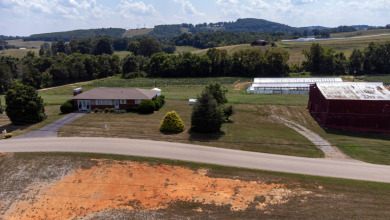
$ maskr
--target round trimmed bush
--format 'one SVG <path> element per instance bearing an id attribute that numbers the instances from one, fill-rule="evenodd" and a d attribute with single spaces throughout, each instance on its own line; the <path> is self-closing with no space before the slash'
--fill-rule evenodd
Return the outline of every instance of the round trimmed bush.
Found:
<path id="1" fill-rule="evenodd" d="M 73 112 L 74 111 L 74 107 L 72 101 L 68 101 L 64 103 L 63 103 L 60 108 L 61 112 L 62 113 L 64 114 Z"/>
<path id="2" fill-rule="evenodd" d="M 138 107 L 139 112 L 142 113 L 146 114 L 151 113 L 153 113 L 155 109 L 155 105 L 154 101 L 150 100 L 142 100 Z"/>
<path id="3" fill-rule="evenodd" d="M 155 101 L 154 99 L 155 109 L 157 112 L 161 107 L 161 102 L 160 101 L 156 99 Z"/>
<path id="4" fill-rule="evenodd" d="M 184 124 L 180 117 L 179 116 L 175 111 L 171 111 L 166 114 L 162 122 L 161 121 L 160 130 L 162 132 L 175 133 L 179 133 L 183 131 L 184 129 Z"/>

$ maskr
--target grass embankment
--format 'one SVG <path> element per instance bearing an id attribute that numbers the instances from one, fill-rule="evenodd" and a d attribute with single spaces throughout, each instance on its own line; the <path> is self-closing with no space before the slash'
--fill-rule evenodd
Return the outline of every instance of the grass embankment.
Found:
<path id="1" fill-rule="evenodd" d="M 353 158 L 371 163 L 390 165 L 390 134 L 359 132 L 346 131 L 333 129 L 324 129 L 315 121 L 303 106 L 259 106 L 262 112 L 273 112 L 278 115 L 294 121 L 316 133 L 333 144 L 341 149 L 345 153 Z"/>
<path id="2" fill-rule="evenodd" d="M 5 217 L 12 215 L 32 218 L 42 215 L 52 217 L 59 214 L 76 216 L 82 218 L 84 214 L 98 218 L 110 218 L 114 217 L 126 219 L 136 216 L 144 218 L 175 218 L 260 219 L 265 218 L 312 219 L 387 219 L 390 215 L 390 184 L 281 173 L 234 168 L 187 162 L 115 155 L 74 153 L 15 153 L 13 157 L 0 158 L 0 184 L 7 190 L 0 201 L 4 206 Z M 158 209 L 148 208 L 157 202 L 162 208 Z M 104 209 L 111 203 L 119 204 L 112 209 Z M 160 183 L 153 180 L 164 178 Z M 13 210 L 16 205 L 19 210 Z M 172 195 L 179 195 L 171 199 Z M 53 211 L 53 207 L 60 207 Z M 117 178 L 118 173 L 121 178 Z M 40 187 L 42 183 L 45 187 Z"/>

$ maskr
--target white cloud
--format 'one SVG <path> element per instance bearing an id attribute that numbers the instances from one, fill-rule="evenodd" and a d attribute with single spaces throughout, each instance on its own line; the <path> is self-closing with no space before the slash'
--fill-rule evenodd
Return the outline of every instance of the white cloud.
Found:
<path id="1" fill-rule="evenodd" d="M 173 0 L 176 2 L 181 4 L 182 8 L 182 13 L 186 14 L 184 15 L 201 16 L 205 16 L 205 14 L 197 11 L 196 9 L 190 1 L 186 0 Z"/>
<path id="2" fill-rule="evenodd" d="M 216 0 L 216 3 L 219 4 L 234 4 L 235 5 L 239 3 L 239 0 Z"/>
<path id="3" fill-rule="evenodd" d="M 131 1 L 122 1 L 122 3 L 118 6 L 120 10 L 122 16 L 127 17 L 131 16 L 135 14 L 142 15 L 153 15 L 157 14 L 157 12 L 153 6 L 154 5 L 149 4 L 147 5 L 143 2 L 142 1 L 134 2 L 130 0 Z"/>

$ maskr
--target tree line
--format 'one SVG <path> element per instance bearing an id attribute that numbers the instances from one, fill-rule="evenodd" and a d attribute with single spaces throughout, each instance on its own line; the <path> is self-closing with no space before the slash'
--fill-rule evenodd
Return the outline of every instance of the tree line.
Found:
<path id="1" fill-rule="evenodd" d="M 111 55 L 116 51 L 130 51 L 137 55 L 150 56 L 154 53 L 158 52 L 163 51 L 167 53 L 174 53 L 176 49 L 175 44 L 168 42 L 161 43 L 155 39 L 157 38 L 144 36 L 145 37 L 136 38 L 132 39 L 126 38 L 117 38 L 99 37 L 87 39 L 82 39 L 80 40 L 76 38 L 71 39 L 68 43 L 63 40 L 59 40 L 50 44 L 46 43 L 42 44 L 39 51 L 39 56 L 50 55 L 55 55 L 59 53 L 69 54 L 76 53 L 98 55 L 107 54 Z"/>
<path id="2" fill-rule="evenodd" d="M 275 48 L 264 52 L 255 48 L 237 51 L 230 55 L 227 51 L 214 48 L 210 49 L 204 54 L 193 54 L 188 52 L 177 55 L 169 54 L 162 51 L 150 54 L 150 57 L 141 53 L 127 55 L 122 61 L 118 55 L 103 54 L 99 55 L 77 53 L 66 54 L 57 50 L 56 54 L 44 54 L 38 57 L 32 52 L 28 52 L 26 56 L 21 59 L 10 57 L 0 57 L 0 92 L 4 93 L 9 89 L 14 79 L 19 79 L 23 84 L 32 86 L 36 88 L 42 88 L 74 82 L 96 79 L 121 74 L 123 78 L 148 77 L 219 77 L 226 76 L 249 77 L 277 77 L 286 76 L 290 73 L 306 71 L 316 75 L 342 75 L 349 74 L 353 75 L 370 74 L 390 74 L 390 42 L 384 43 L 371 43 L 363 50 L 355 49 L 348 58 L 341 52 L 336 52 L 331 48 L 325 48 L 317 43 L 312 44 L 311 48 L 302 52 L 306 58 L 300 67 L 294 64 L 288 66 L 289 55 L 287 51 Z"/>
<path id="3" fill-rule="evenodd" d="M 389 74 L 390 70 L 390 42 L 378 43 L 371 42 L 365 50 L 354 49 L 348 59 L 342 52 L 336 52 L 331 48 L 325 48 L 314 42 L 309 50 L 304 50 L 303 53 L 307 60 L 302 63 L 303 69 L 314 74 L 323 75 L 340 75 L 349 74 L 353 75 L 372 74 Z"/>

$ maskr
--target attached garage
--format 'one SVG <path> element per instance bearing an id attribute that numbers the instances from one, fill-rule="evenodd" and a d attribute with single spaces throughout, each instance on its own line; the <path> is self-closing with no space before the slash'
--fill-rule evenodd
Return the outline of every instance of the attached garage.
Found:
<path id="1" fill-rule="evenodd" d="M 385 88 L 382 83 L 350 82 L 344 82 L 340 83 L 317 83 L 311 86 L 310 87 L 309 100 L 307 108 L 314 118 L 323 126 L 327 128 L 331 128 L 349 130 L 371 132 L 379 132 L 390 133 L 390 91 Z"/>

